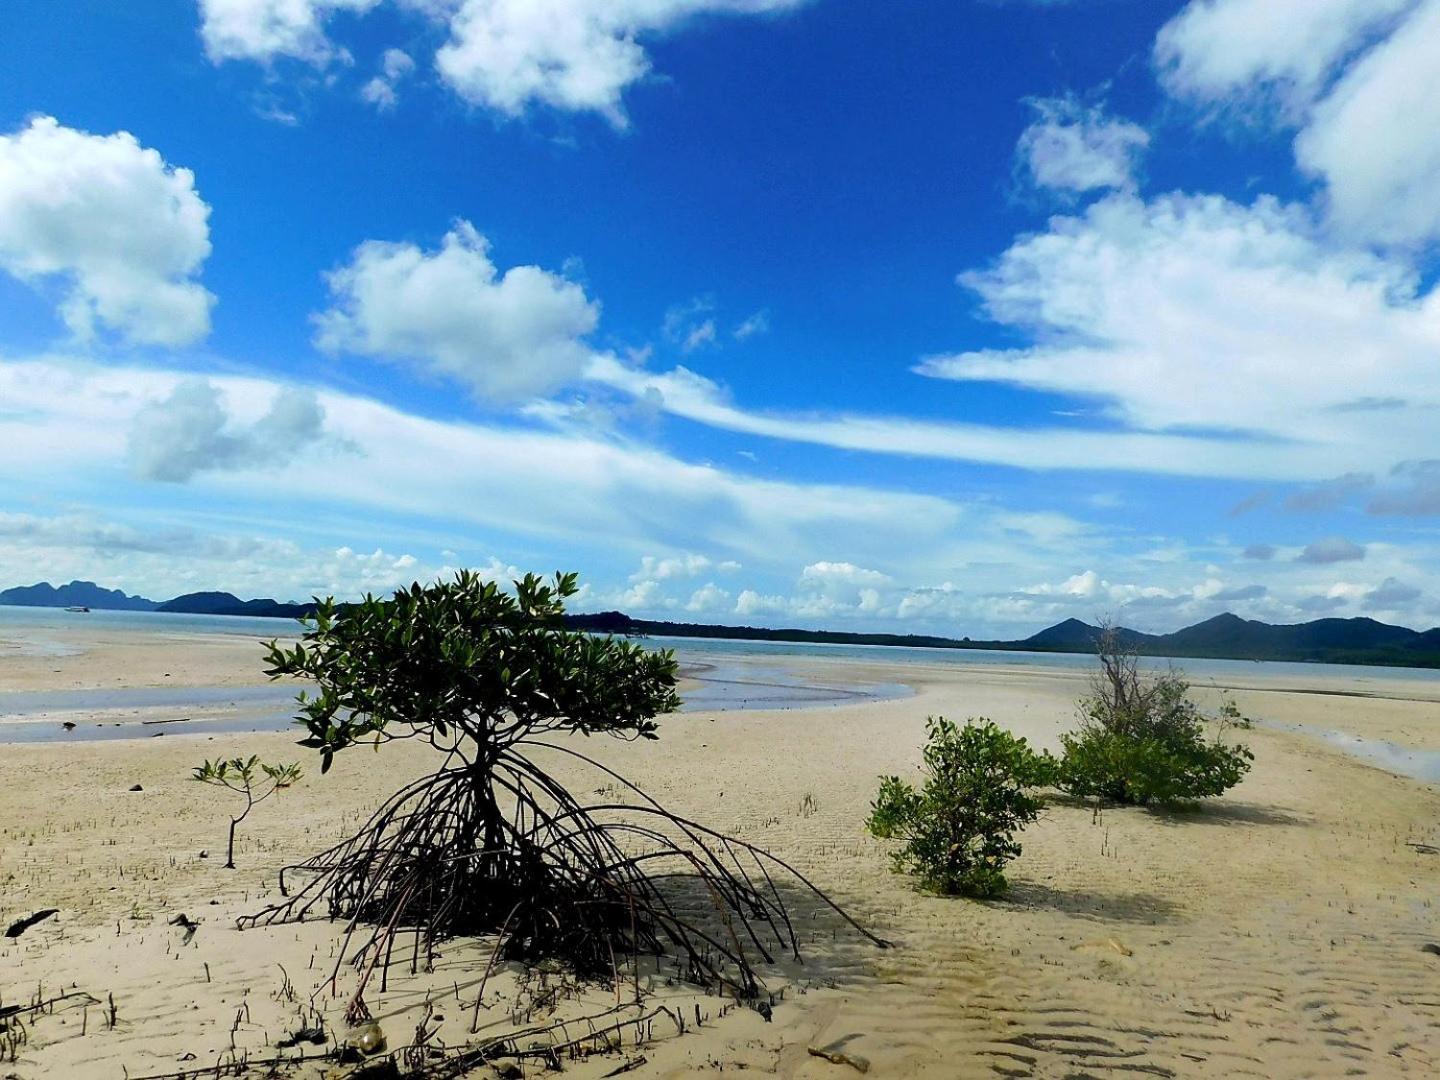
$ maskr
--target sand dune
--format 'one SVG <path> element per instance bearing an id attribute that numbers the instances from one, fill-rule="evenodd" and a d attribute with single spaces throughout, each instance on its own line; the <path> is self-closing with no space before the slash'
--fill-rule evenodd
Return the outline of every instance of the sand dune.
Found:
<path id="1" fill-rule="evenodd" d="M 567 1066 L 573 1076 L 598 1076 L 644 1057 L 629 1075 L 674 1077 L 733 1070 L 797 1077 L 846 1077 L 862 1062 L 876 1076 L 1434 1076 L 1440 1069 L 1440 958 L 1421 947 L 1439 938 L 1440 855 L 1440 790 L 1357 762 L 1316 739 L 1264 729 L 1244 733 L 1258 759 L 1245 784 L 1198 815 L 1164 815 L 1055 802 L 1026 834 L 1008 899 L 984 904 L 921 895 L 889 870 L 885 846 L 860 830 L 878 773 L 913 769 L 927 714 L 986 715 L 1046 745 L 1068 726 L 1078 682 L 1072 675 L 981 668 L 853 669 L 854 680 L 908 680 L 917 694 L 906 700 L 803 711 L 679 715 L 666 720 L 656 745 L 587 744 L 674 808 L 769 848 L 812 878 L 894 947 L 878 950 L 798 890 L 791 890 L 806 959 L 775 968 L 773 1020 L 656 979 L 653 998 L 688 1017 L 683 1037 L 664 1018 L 651 1026 L 652 1042 L 614 1054 Z M 334 994 L 326 986 L 340 938 L 336 924 L 316 922 L 238 932 L 233 919 L 274 897 L 277 867 L 332 842 L 406 778 L 431 764 L 413 747 L 347 751 L 323 779 L 315 768 L 297 788 L 258 808 L 242 828 L 237 871 L 222 870 L 227 796 L 186 779 L 201 757 L 242 752 L 305 760 L 286 735 L 169 737 L 68 747 L 6 746 L 0 754 L 0 925 L 47 906 L 60 913 L 0 946 L 0 992 L 6 1005 L 71 990 L 86 991 L 29 1024 L 29 1040 L 2 1072 L 22 1077 L 132 1077 L 206 1065 L 232 1053 L 264 1057 L 317 1008 L 335 1032 L 354 973 L 344 966 Z M 468 1039 L 485 943 L 452 942 L 429 973 L 396 968 L 386 990 L 368 999 L 392 1046 L 408 1043 L 429 999 L 447 1045 Z M 1242 693 L 1242 706 L 1275 722 L 1319 721 L 1431 739 L 1440 728 L 1436 703 L 1330 698 L 1266 689 Z M 524 1012 L 546 977 L 508 969 L 491 981 L 478 1013 L 482 1032 L 614 1005 L 603 989 Z M 211 686 L 216 654 L 185 662 Z M 192 939 L 170 921 L 180 913 L 199 924 Z M 811 1047 L 843 1056 L 840 1064 L 812 1054 Z"/>

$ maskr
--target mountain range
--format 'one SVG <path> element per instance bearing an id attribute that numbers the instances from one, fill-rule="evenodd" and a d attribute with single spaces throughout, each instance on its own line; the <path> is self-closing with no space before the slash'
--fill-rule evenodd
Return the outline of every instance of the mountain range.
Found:
<path id="1" fill-rule="evenodd" d="M 77 580 L 57 587 L 45 582 L 0 591 L 0 604 L 33 607 L 59 607 L 84 606 L 99 609 L 142 611 L 154 610 L 158 606 L 154 601 L 138 596 L 130 596 L 119 590 L 106 589 L 90 581 Z"/>
<path id="2" fill-rule="evenodd" d="M 189 593 L 161 602 L 102 587 L 93 582 L 76 580 L 65 585 L 53 586 L 47 582 L 0 591 L 0 605 L 35 607 L 86 607 L 97 610 L 150 611 L 193 614 L 240 615 L 255 617 L 296 618 L 314 610 L 314 604 L 283 603 L 270 598 L 243 600 L 230 593 L 211 591 Z"/>
<path id="3" fill-rule="evenodd" d="M 1159 657 L 1319 662 L 1440 668 L 1440 627 L 1422 632 L 1365 618 L 1327 618 L 1299 624 L 1270 624 L 1225 613 L 1169 634 L 1153 635 L 1122 627 L 1116 629 L 1124 645 L 1145 656 Z M 1102 628 L 1071 618 L 1021 640 L 978 640 L 923 636 L 721 626 L 633 619 L 619 612 L 569 616 L 569 625 L 590 631 L 664 636 L 936 648 L 1077 653 L 1094 653 Z"/>
<path id="4" fill-rule="evenodd" d="M 1299 624 L 1271 624 L 1226 613 L 1168 634 L 1158 635 L 1118 627 L 1123 643 L 1142 655 L 1160 657 L 1321 662 L 1440 668 L 1440 627 L 1421 632 L 1364 618 L 1327 618 Z M 1092 653 L 1102 629 L 1077 619 L 1067 619 L 1022 640 L 975 640 L 935 636 L 782 629 L 644 620 L 615 611 L 566 616 L 568 626 L 589 632 L 680 637 L 960 649 Z M 228 592 L 194 592 L 159 602 L 78 580 L 57 587 L 45 582 L 0 591 L 0 605 L 60 607 L 284 618 L 297 618 L 313 611 L 313 603 L 281 602 L 268 598 L 243 600 Z"/>

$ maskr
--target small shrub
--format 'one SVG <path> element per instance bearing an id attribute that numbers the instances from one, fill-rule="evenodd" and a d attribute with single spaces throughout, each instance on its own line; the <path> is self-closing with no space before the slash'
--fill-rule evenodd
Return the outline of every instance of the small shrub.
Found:
<path id="1" fill-rule="evenodd" d="M 1246 747 L 1224 743 L 1222 734 L 1228 726 L 1249 726 L 1231 700 L 1222 704 L 1216 736 L 1207 739 L 1207 717 L 1189 697 L 1190 684 L 1175 670 L 1151 678 L 1140 673 L 1135 653 L 1124 648 L 1114 632 L 1107 630 L 1100 643 L 1101 670 L 1092 683 L 1092 693 L 1080 701 L 1082 721 L 1080 731 L 1062 736 L 1063 756 L 1056 766 L 1055 784 L 1072 795 L 1096 797 L 1121 804 L 1174 806 L 1221 794 L 1241 782 L 1254 757 Z"/>
<path id="2" fill-rule="evenodd" d="M 245 809 L 236 817 L 232 818 L 229 833 L 225 868 L 234 869 L 234 850 L 236 829 L 255 806 L 277 792 L 298 782 L 302 775 L 299 763 L 273 765 L 260 762 L 257 755 L 248 759 L 238 758 L 224 760 L 206 761 L 194 770 L 193 780 L 228 789 L 244 797 L 246 801 Z"/>
<path id="3" fill-rule="evenodd" d="M 924 786 L 919 790 L 897 776 L 884 777 L 867 823 L 868 830 L 877 837 L 905 841 L 893 856 L 895 871 L 915 873 L 923 887 L 944 894 L 984 898 L 998 895 L 1007 887 L 1002 867 L 1022 852 L 1015 833 L 1038 817 L 1042 804 L 1025 790 L 1048 781 L 1049 766 L 1025 742 L 984 719 L 960 727 L 942 717 L 929 719 L 923 756 Z"/>

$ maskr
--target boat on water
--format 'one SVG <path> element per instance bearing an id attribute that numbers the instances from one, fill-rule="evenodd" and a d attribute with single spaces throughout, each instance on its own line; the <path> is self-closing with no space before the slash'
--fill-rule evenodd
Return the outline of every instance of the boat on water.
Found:
<path id="1" fill-rule="evenodd" d="M 67 606 L 64 610 L 68 612 L 77 613 L 89 613 L 91 609 L 87 606 L 80 606 Z"/>

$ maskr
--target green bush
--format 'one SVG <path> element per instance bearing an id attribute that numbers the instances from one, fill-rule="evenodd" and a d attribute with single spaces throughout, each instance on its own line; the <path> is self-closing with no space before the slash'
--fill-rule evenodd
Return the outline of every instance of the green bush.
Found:
<path id="1" fill-rule="evenodd" d="M 866 826 L 875 837 L 905 841 L 892 857 L 897 872 L 914 872 L 923 887 L 944 894 L 985 898 L 997 895 L 1007 887 L 1002 868 L 1022 851 L 1015 834 L 1038 816 L 1042 804 L 1025 790 L 1050 781 L 1049 762 L 1032 751 L 1025 739 L 1015 737 L 984 718 L 960 727 L 942 717 L 929 719 L 922 764 L 926 779 L 920 790 L 896 776 L 883 777 Z"/>
<path id="2" fill-rule="evenodd" d="M 1240 783 L 1254 759 L 1249 749 L 1222 741 L 1227 726 L 1249 726 L 1232 702 L 1226 701 L 1220 712 L 1220 729 L 1214 737 L 1206 738 L 1207 717 L 1189 697 L 1190 684 L 1175 670 L 1151 678 L 1140 674 L 1136 656 L 1120 647 L 1113 633 L 1102 639 L 1100 653 L 1102 670 L 1092 684 L 1092 693 L 1081 700 L 1082 725 L 1078 732 L 1062 736 L 1063 754 L 1055 769 L 1055 785 L 1074 795 L 1091 796 L 1122 804 L 1174 806 L 1217 795 Z"/>
<path id="3" fill-rule="evenodd" d="M 1203 734 L 1172 741 L 1122 735 L 1089 726 L 1077 734 L 1063 736 L 1064 755 L 1059 764 L 1057 786 L 1074 795 L 1096 797 L 1121 804 L 1175 806 L 1222 794 L 1241 781 L 1254 757 L 1246 748 L 1203 739 Z"/>

